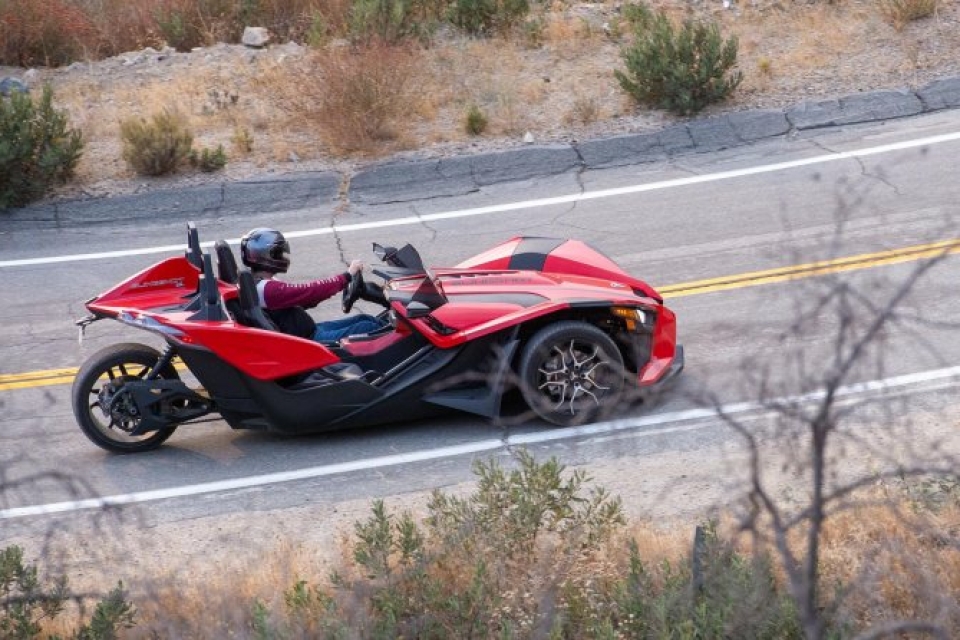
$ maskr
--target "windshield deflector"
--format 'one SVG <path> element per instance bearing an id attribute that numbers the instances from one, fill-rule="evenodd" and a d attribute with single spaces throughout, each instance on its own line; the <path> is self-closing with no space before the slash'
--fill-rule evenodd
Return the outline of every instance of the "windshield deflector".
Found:
<path id="1" fill-rule="evenodd" d="M 419 286 L 411 298 L 409 302 L 418 302 L 424 304 L 432 310 L 442 306 L 448 301 L 443 292 L 438 278 L 425 269 L 426 272 Z"/>
<path id="2" fill-rule="evenodd" d="M 411 244 L 406 244 L 398 250 L 392 247 L 382 247 L 374 242 L 374 252 L 385 264 L 371 269 L 373 273 L 388 280 L 395 278 L 425 274 L 427 271 L 417 250 Z"/>

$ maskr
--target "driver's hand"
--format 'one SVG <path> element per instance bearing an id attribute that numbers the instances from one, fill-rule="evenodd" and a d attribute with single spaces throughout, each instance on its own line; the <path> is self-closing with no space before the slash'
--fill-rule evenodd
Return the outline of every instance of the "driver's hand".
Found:
<path id="1" fill-rule="evenodd" d="M 363 271 L 365 265 L 362 260 L 352 260 L 348 268 L 348 272 L 352 277 L 358 273 Z"/>

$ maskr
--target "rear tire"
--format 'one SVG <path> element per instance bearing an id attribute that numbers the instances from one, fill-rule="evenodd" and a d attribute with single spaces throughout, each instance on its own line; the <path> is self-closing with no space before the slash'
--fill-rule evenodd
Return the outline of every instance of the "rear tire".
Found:
<path id="1" fill-rule="evenodd" d="M 158 361 L 161 354 L 150 346 L 134 343 L 124 343 L 106 347 L 89 358 L 83 365 L 75 378 L 72 390 L 72 404 L 75 416 L 82 431 L 93 443 L 111 452 L 128 453 L 147 451 L 157 448 L 173 434 L 177 426 L 168 427 L 139 436 L 129 435 L 139 425 L 140 417 L 129 411 L 130 405 L 122 402 L 109 414 L 101 407 L 104 401 L 120 392 L 126 382 L 137 379 L 143 379 Z M 160 371 L 160 378 L 168 380 L 178 379 L 179 375 L 171 364 Z"/>
<path id="2" fill-rule="evenodd" d="M 623 392 L 625 378 L 623 358 L 614 341 L 602 330 L 585 322 L 573 321 L 562 321 L 543 328 L 528 341 L 522 352 L 519 368 L 520 388 L 526 403 L 541 418 L 557 425 L 569 426 L 591 422 L 612 411 L 619 402 Z"/>

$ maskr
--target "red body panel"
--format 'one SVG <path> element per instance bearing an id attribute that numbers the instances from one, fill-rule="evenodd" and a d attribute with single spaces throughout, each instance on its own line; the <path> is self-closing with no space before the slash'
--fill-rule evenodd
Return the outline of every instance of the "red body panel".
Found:
<path id="1" fill-rule="evenodd" d="M 148 309 L 174 306 L 183 304 L 186 298 L 195 293 L 198 285 L 200 272 L 185 258 L 177 257 L 163 260 L 139 272 L 98 296 L 88 307 L 93 311 L 99 311 L 109 315 L 116 315 L 116 311 L 130 308 L 137 309 Z"/>
<path id="2" fill-rule="evenodd" d="M 656 306 L 655 300 L 636 297 L 632 290 L 621 282 L 564 273 L 547 273 L 510 270 L 497 271 L 491 270 L 446 269 L 435 272 L 448 302 L 432 312 L 431 316 L 454 332 L 444 336 L 434 330 L 426 319 L 414 319 L 408 320 L 438 348 L 453 348 L 473 339 L 496 332 L 527 321 L 561 311 L 576 302 L 634 306 L 643 301 Z M 413 291 L 419 286 L 420 278 L 394 281 L 391 286 L 400 291 Z M 525 306 L 495 299 L 509 300 L 511 296 L 540 300 L 535 304 Z M 402 305 L 395 303 L 393 307 L 401 316 L 407 313 Z M 477 301 L 487 295 L 492 302 Z"/>
<path id="3" fill-rule="evenodd" d="M 122 310 L 150 310 L 173 309 L 183 305 L 197 291 L 200 275 L 199 270 L 183 257 L 175 257 L 163 260 L 141 271 L 99 295 L 87 305 L 88 310 L 115 317 Z M 237 297 L 236 287 L 218 281 L 219 291 L 226 301 Z"/>
<path id="4" fill-rule="evenodd" d="M 642 387 L 654 385 L 668 373 L 676 356 L 676 318 L 672 311 L 664 307 L 660 307 L 656 325 L 654 329 L 650 360 L 638 373 L 638 384 Z"/>
<path id="5" fill-rule="evenodd" d="M 399 322 L 393 331 L 373 339 L 352 339 L 348 337 L 341 340 L 341 347 L 353 356 L 370 356 L 400 342 L 411 334 L 412 332 L 408 324 Z"/>
<path id="6" fill-rule="evenodd" d="M 602 253 L 581 241 L 566 240 L 543 257 L 545 263 L 537 270 L 558 274 L 578 275 L 616 282 L 636 288 L 647 296 L 657 300 L 662 300 L 658 293 L 644 281 L 634 278 Z M 460 263 L 456 267 L 466 269 L 510 269 L 519 247 L 526 239 L 522 237 L 516 237 Z"/>
<path id="7" fill-rule="evenodd" d="M 193 314 L 181 310 L 198 287 L 200 272 L 183 256 L 164 260 L 138 273 L 105 292 L 86 305 L 94 313 L 115 317 L 125 312 L 140 318 L 150 318 L 179 332 L 172 336 L 175 340 L 204 346 L 233 366 L 258 379 L 269 380 L 291 376 L 338 362 L 339 358 L 328 349 L 318 343 L 284 334 L 240 326 L 233 322 L 210 322 L 190 319 Z M 237 297 L 236 286 L 218 281 L 218 289 L 226 301 Z"/>
<path id="8" fill-rule="evenodd" d="M 186 341 L 204 345 L 229 364 L 259 380 L 270 380 L 292 376 L 339 362 L 339 358 L 324 346 L 314 341 L 276 332 L 246 327 L 242 327 L 243 339 L 238 341 L 237 330 L 240 326 L 233 323 L 201 322 L 176 323 L 175 325 L 186 332 Z"/>

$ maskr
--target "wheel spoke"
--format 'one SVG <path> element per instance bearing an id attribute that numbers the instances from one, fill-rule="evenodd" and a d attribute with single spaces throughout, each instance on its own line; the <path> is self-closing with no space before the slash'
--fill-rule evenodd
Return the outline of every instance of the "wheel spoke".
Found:
<path id="1" fill-rule="evenodd" d="M 600 401 L 598 397 L 588 389 L 581 387 L 580 390 L 591 397 L 592 397 L 596 405 L 598 406 L 600 405 Z"/>
<path id="2" fill-rule="evenodd" d="M 599 361 L 583 373 L 584 377 L 592 380 L 592 376 L 598 367 L 606 365 L 610 366 L 610 363 L 605 361 Z"/>
<path id="3" fill-rule="evenodd" d="M 570 415 L 576 415 L 576 411 L 574 403 L 576 399 L 579 392 L 582 391 L 582 387 L 578 386 L 574 386 L 569 403 L 570 409 Z"/>
<path id="4" fill-rule="evenodd" d="M 560 410 L 565 401 L 566 397 L 566 392 L 569 386 L 564 382 L 562 389 L 559 400 L 553 408 L 554 411 Z M 575 390 L 574 393 L 575 396 Z"/>

